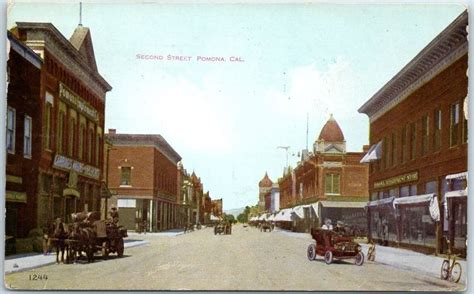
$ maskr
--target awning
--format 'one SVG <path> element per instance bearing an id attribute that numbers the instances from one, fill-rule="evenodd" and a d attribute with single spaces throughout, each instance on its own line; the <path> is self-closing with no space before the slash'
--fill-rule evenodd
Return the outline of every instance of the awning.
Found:
<path id="1" fill-rule="evenodd" d="M 316 203 L 311 204 L 311 206 L 313 209 L 317 218 L 319 218 L 319 202 L 314 202 Z"/>
<path id="2" fill-rule="evenodd" d="M 276 221 L 292 221 L 292 209 L 290 208 L 286 208 L 288 209 L 284 209 L 278 212 L 274 219 Z"/>
<path id="3" fill-rule="evenodd" d="M 372 145 L 366 155 L 361 159 L 360 163 L 368 163 L 381 159 L 381 155 L 382 141 L 380 141 L 376 144 Z"/>
<path id="4" fill-rule="evenodd" d="M 329 208 L 363 208 L 366 206 L 367 202 L 361 202 L 353 201 L 355 202 L 343 201 L 322 201 L 318 202 L 324 207 Z"/>
<path id="5" fill-rule="evenodd" d="M 465 189 L 463 190 L 459 190 L 446 192 L 445 195 L 446 198 L 455 197 L 466 197 L 467 195 L 467 190 Z"/>
<path id="6" fill-rule="evenodd" d="M 292 213 L 293 213 L 298 217 L 301 219 L 305 218 L 304 217 L 304 208 L 312 206 L 310 205 L 299 205 L 301 206 L 297 206 L 292 209 Z"/>
<path id="7" fill-rule="evenodd" d="M 446 180 L 457 179 L 461 180 L 463 179 L 467 179 L 468 177 L 468 172 L 466 172 L 468 171 L 464 172 L 448 175 L 446 176 Z"/>
<path id="8" fill-rule="evenodd" d="M 367 207 L 373 207 L 383 205 L 391 205 L 395 198 L 394 197 L 391 197 L 387 198 L 371 201 L 367 203 Z"/>
<path id="9" fill-rule="evenodd" d="M 268 221 L 273 221 L 275 217 L 275 215 L 274 214 L 270 214 L 267 218 Z"/>
<path id="10" fill-rule="evenodd" d="M 216 216 L 215 217 L 212 213 L 210 216 L 210 220 L 212 221 L 216 221 L 220 220 L 220 218 Z"/>
<path id="11" fill-rule="evenodd" d="M 397 208 L 397 205 L 401 205 L 414 204 L 427 202 L 429 204 L 429 208 L 430 214 L 433 220 L 438 221 L 440 220 L 440 215 L 438 202 L 437 198 L 435 194 L 425 194 L 423 195 L 411 196 L 396 198 L 393 203 L 394 208 Z"/>

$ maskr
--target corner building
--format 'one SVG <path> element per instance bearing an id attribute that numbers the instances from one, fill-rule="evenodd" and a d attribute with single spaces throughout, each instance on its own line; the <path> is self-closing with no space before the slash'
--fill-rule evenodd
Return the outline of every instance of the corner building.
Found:
<path id="1" fill-rule="evenodd" d="M 118 134 L 115 129 L 110 129 L 106 136 L 113 146 L 109 153 L 109 167 L 108 184 L 110 189 L 116 193 L 114 201 L 110 201 L 109 206 L 116 205 L 120 216 L 120 224 L 131 230 L 136 230 L 140 224 L 146 224 L 145 230 L 153 232 L 172 229 L 183 223 L 185 216 L 182 212 L 183 204 L 178 203 L 181 192 L 178 188 L 178 164 L 181 160 L 181 156 L 175 151 L 161 135 Z"/>
<path id="2" fill-rule="evenodd" d="M 455 252 L 466 255 L 467 221 L 467 114 L 467 88 L 468 49 L 467 32 L 468 15 L 465 11 L 445 29 L 396 75 L 358 110 L 362 113 L 367 114 L 370 120 L 370 149 L 363 161 L 370 163 L 369 180 L 370 201 L 368 207 L 368 218 L 369 238 L 386 245 L 405 247 L 428 253 L 438 252 L 446 252 L 448 246 L 446 240 L 450 239 L 450 245 Z"/>
<path id="3" fill-rule="evenodd" d="M 32 143 L 33 150 L 40 150 L 33 154 L 32 161 L 36 162 L 34 168 L 22 174 L 23 181 L 38 188 L 30 201 L 37 201 L 36 209 L 25 222 L 39 228 L 49 220 L 60 216 L 69 222 L 71 213 L 84 210 L 89 211 L 100 209 L 100 192 L 102 187 L 103 135 L 106 92 L 110 91 L 111 87 L 99 73 L 95 59 L 90 30 L 80 25 L 75 30 L 71 38 L 67 40 L 51 23 L 40 23 L 18 22 L 10 31 L 15 38 L 38 55 L 42 62 L 39 85 L 38 108 L 37 120 L 33 120 L 32 130 L 36 130 Z M 34 79 L 28 83 L 37 83 Z M 21 235 L 27 231 L 23 229 Z M 19 180 L 13 177 L 14 182 Z"/>

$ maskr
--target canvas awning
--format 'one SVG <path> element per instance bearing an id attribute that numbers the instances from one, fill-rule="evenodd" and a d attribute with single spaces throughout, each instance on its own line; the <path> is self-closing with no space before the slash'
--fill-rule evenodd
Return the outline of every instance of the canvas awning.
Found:
<path id="1" fill-rule="evenodd" d="M 436 195 L 432 193 L 433 194 L 427 194 L 421 195 L 411 196 L 396 198 L 393 203 L 394 208 L 397 208 L 397 205 L 403 205 L 414 204 L 423 203 L 425 202 L 429 204 L 429 208 L 430 214 L 433 220 L 438 221 L 440 220 L 440 214 L 439 210 L 438 201 Z"/>
<path id="2" fill-rule="evenodd" d="M 216 221 L 220 220 L 220 218 L 216 216 L 215 217 L 212 213 L 210 216 L 210 220 L 212 221 Z"/>
<path id="3" fill-rule="evenodd" d="M 297 206 L 292 209 L 292 213 L 294 214 L 301 219 L 305 218 L 304 217 L 304 208 L 312 206 L 310 205 L 299 205 L 301 206 Z"/>
<path id="4" fill-rule="evenodd" d="M 382 150 L 382 141 L 380 141 L 376 144 L 372 145 L 366 155 L 361 159 L 360 163 L 368 163 L 381 159 Z"/>
<path id="5" fill-rule="evenodd" d="M 291 214 L 292 216 L 292 209 L 290 208 L 286 208 L 288 209 L 284 209 L 278 212 L 274 219 L 276 221 L 291 221 L 293 220 Z"/>
<path id="6" fill-rule="evenodd" d="M 455 197 L 466 197 L 467 195 L 467 190 L 465 189 L 463 190 L 459 190 L 446 192 L 445 195 L 446 198 Z"/>
<path id="7" fill-rule="evenodd" d="M 367 202 L 363 202 L 353 201 L 354 202 L 346 201 L 322 201 L 318 202 L 324 207 L 329 208 L 363 208 L 366 206 Z"/>
<path id="8" fill-rule="evenodd" d="M 387 198 L 371 201 L 367 203 L 367 207 L 373 207 L 383 205 L 391 205 L 395 198 L 394 197 L 391 197 Z"/>
<path id="9" fill-rule="evenodd" d="M 468 177 L 468 172 L 466 172 L 468 171 L 464 172 L 448 175 L 446 176 L 446 180 L 457 179 L 461 180 L 463 179 L 467 179 Z"/>

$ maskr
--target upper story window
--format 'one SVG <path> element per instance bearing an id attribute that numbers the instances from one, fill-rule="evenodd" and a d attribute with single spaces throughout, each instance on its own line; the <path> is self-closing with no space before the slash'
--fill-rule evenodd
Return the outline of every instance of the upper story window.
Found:
<path id="1" fill-rule="evenodd" d="M 131 186 L 131 167 L 121 167 L 121 176 L 120 185 L 125 186 Z"/>
<path id="2" fill-rule="evenodd" d="M 441 146 L 441 138 L 442 118 L 442 113 L 440 109 L 436 109 L 434 115 L 434 136 L 433 147 L 434 151 L 436 151 L 440 150 Z"/>
<path id="3" fill-rule="evenodd" d="M 429 140 L 429 116 L 427 115 L 422 117 L 422 142 L 421 140 L 422 146 L 422 155 L 426 155 L 428 153 L 429 149 L 429 144 L 428 146 Z"/>
<path id="4" fill-rule="evenodd" d="M 65 114 L 63 111 L 59 111 L 58 114 L 57 134 L 57 153 L 62 154 L 64 153 L 63 146 L 64 146 L 63 137 L 64 139 L 65 123 Z"/>
<path id="5" fill-rule="evenodd" d="M 401 162 L 404 163 L 407 161 L 408 149 L 407 139 L 408 135 L 408 128 L 406 124 L 402 129 L 401 132 Z"/>
<path id="6" fill-rule="evenodd" d="M 460 107 L 459 103 L 456 103 L 451 105 L 450 110 L 450 147 L 452 147 L 458 144 L 458 134 L 460 115 Z"/>
<path id="7" fill-rule="evenodd" d="M 52 141 L 52 115 L 54 98 L 53 95 L 48 92 L 46 92 L 45 97 L 45 101 L 44 122 L 44 148 L 47 150 L 51 150 L 52 146 L 51 139 Z"/>
<path id="8" fill-rule="evenodd" d="M 391 138 L 391 154 L 390 165 L 393 166 L 397 164 L 397 158 L 396 138 L 396 132 L 393 132 Z"/>
<path id="9" fill-rule="evenodd" d="M 15 153 L 15 149 L 16 119 L 16 111 L 13 107 L 8 107 L 7 114 L 7 120 L 6 141 L 6 146 L 8 153 L 10 153 L 14 154 Z"/>
<path id="10" fill-rule="evenodd" d="M 410 151 L 410 156 L 411 160 L 414 160 L 416 157 L 416 123 L 414 122 L 410 124 L 410 144 L 411 142 Z"/>
<path id="11" fill-rule="evenodd" d="M 76 144 L 76 120 L 75 118 L 71 118 L 69 122 L 68 147 L 68 155 L 72 157 L 74 156 L 74 147 Z"/>
<path id="12" fill-rule="evenodd" d="M 23 151 L 24 157 L 31 158 L 32 152 L 32 121 L 31 117 L 27 116 L 25 116 L 24 123 L 24 142 Z"/>
<path id="13" fill-rule="evenodd" d="M 339 174 L 329 173 L 325 175 L 325 194 L 341 195 L 340 194 L 340 176 Z"/>

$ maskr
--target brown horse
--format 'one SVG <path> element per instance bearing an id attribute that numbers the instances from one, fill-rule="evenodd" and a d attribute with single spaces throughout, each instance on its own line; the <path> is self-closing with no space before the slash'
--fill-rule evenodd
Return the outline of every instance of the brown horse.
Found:
<path id="1" fill-rule="evenodd" d="M 66 230 L 65 225 L 62 221 L 61 218 L 57 218 L 53 224 L 54 229 L 49 230 L 48 236 L 49 240 L 50 243 L 52 247 L 56 248 L 56 263 L 59 264 L 59 254 L 61 251 L 61 262 L 65 263 L 64 262 L 64 253 L 66 248 L 66 244 L 65 241 L 68 235 Z"/>
<path id="2" fill-rule="evenodd" d="M 76 263 L 78 254 L 80 256 L 82 252 L 85 252 L 87 257 L 88 263 L 93 261 L 96 244 L 96 235 L 94 229 L 85 223 L 78 222 L 74 222 L 71 227 L 71 231 L 68 238 L 70 256 L 72 260 L 72 262 Z"/>

